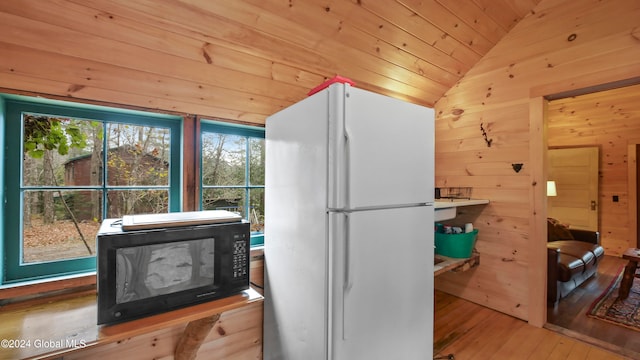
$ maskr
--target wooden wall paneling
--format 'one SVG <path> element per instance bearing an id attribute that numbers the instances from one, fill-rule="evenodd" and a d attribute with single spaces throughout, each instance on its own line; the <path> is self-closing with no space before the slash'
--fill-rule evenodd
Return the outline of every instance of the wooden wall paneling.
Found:
<path id="1" fill-rule="evenodd" d="M 526 317 L 528 313 L 526 293 L 525 289 L 522 284 L 514 288 L 509 281 L 509 273 L 520 273 L 526 271 L 525 267 L 517 266 L 517 262 L 498 262 L 493 265 L 481 259 L 480 267 L 484 267 L 484 270 L 479 269 L 473 270 L 473 274 L 469 274 L 469 272 L 461 273 L 444 274 L 437 277 L 435 283 L 438 290 L 446 292 L 457 292 L 459 297 L 464 298 L 476 297 L 478 293 L 482 295 L 477 300 L 472 302 L 491 308 L 497 307 L 504 310 L 500 311 L 521 319 Z M 513 293 L 518 294 L 507 298 L 503 297 L 505 293 Z"/>
<path id="2" fill-rule="evenodd" d="M 511 220 L 516 224 L 520 223 L 522 220 L 514 217 L 510 218 L 500 217 L 482 217 L 478 219 L 480 224 L 483 224 L 482 234 L 479 233 L 479 241 L 477 245 L 481 251 L 481 255 L 485 253 L 490 254 L 496 254 L 506 251 L 509 253 L 504 255 L 504 259 L 509 259 L 514 256 L 522 257 L 526 257 L 527 252 L 518 251 L 523 244 L 523 242 L 527 242 L 529 237 L 529 229 L 528 224 L 511 228 L 499 226 L 500 222 L 505 222 Z"/>
<path id="3" fill-rule="evenodd" d="M 442 186 L 440 187 L 447 187 L 446 183 L 457 184 L 464 184 L 464 182 L 470 180 L 469 175 L 473 175 L 474 186 L 475 184 L 474 191 L 483 191 L 482 188 L 492 190 L 496 188 L 518 190 L 526 190 L 528 183 L 516 177 L 512 176 L 494 175 L 496 173 L 476 174 L 468 170 L 465 174 L 443 176 L 439 176 Z M 513 170 L 511 164 L 505 164 L 502 166 L 507 167 L 513 174 Z M 472 198 L 478 198 L 478 193 L 473 193 Z"/>
<path id="4" fill-rule="evenodd" d="M 29 52 L 20 47 L 17 53 L 22 55 L 10 57 L 6 61 L 14 61 L 10 67 L 15 72 L 21 72 L 31 64 L 37 65 L 50 64 L 51 67 L 25 69 L 25 73 L 34 72 L 33 77 L 44 78 L 56 74 L 55 80 L 63 79 L 70 82 L 77 91 L 88 86 L 108 86 L 112 89 L 135 91 L 139 94 L 152 95 L 162 92 L 155 96 L 187 102 L 197 101 L 202 103 L 231 104 L 235 108 L 244 107 L 247 112 L 261 113 L 259 117 L 265 117 L 298 99 L 292 95 L 287 101 L 287 90 L 278 87 L 278 83 L 268 79 L 244 75 L 245 81 L 238 83 L 232 80 L 239 73 L 207 64 L 163 54 L 142 48 L 91 36 L 3 13 L 0 13 L 12 30 L 6 32 L 14 45 L 28 44 L 32 48 L 45 51 L 45 53 Z M 55 33 L 60 38 L 65 40 L 54 43 L 27 34 L 33 34 L 34 29 L 47 33 Z M 54 67 L 58 69 L 78 70 L 75 78 L 66 72 L 44 74 L 37 71 L 45 71 Z M 278 105 L 256 111 L 251 109 L 252 105 L 259 101 Z M 264 86 L 264 81 L 270 81 L 269 91 L 260 95 L 256 87 L 250 85 Z M 121 97 L 119 103 L 129 103 L 128 97 Z M 280 94 L 280 100 L 270 97 L 275 93 Z M 287 84 L 279 83 L 292 89 L 300 89 Z M 209 109 L 205 114 L 220 114 Z M 73 57 L 60 57 L 61 52 Z M 83 93 L 75 93 L 75 97 L 82 97 Z M 78 43 L 85 43 L 93 45 L 78 46 Z M 249 96 L 243 92 L 251 92 L 254 96 Z M 157 59 L 151 63 L 145 59 Z M 171 72 L 172 78 L 165 77 Z M 142 102 L 134 105 L 145 106 Z M 101 51 L 108 47 L 111 51 Z M 201 81 L 207 81 L 210 85 L 206 85 Z M 184 91 L 181 100 L 179 94 Z M 132 77 L 138 81 L 131 82 Z M 227 83 L 222 79 L 230 79 Z M 44 57 L 47 61 L 41 62 Z"/>
<path id="5" fill-rule="evenodd" d="M 332 66 L 331 62 L 325 57 L 316 53 L 289 44 L 288 46 L 280 40 L 268 37 L 249 28 L 244 28 L 234 22 L 230 22 L 219 16 L 201 11 L 197 7 L 181 6 L 176 2 L 159 0 L 152 2 L 134 2 L 116 0 L 106 3 L 99 0 L 90 0 L 84 1 L 68 0 L 89 6 L 96 10 L 120 15 L 149 27 L 157 27 L 163 29 L 171 29 L 171 32 L 194 38 L 202 42 L 203 49 L 207 50 L 211 46 L 224 48 L 235 51 L 241 55 L 237 57 L 243 65 L 248 59 L 263 59 L 282 67 L 289 67 L 297 69 L 301 74 L 293 83 L 303 86 L 316 86 L 318 78 L 323 79 L 320 75 L 316 78 L 313 70 Z M 262 74 L 260 69 L 253 68 L 247 72 L 254 73 L 258 71 Z M 314 81 L 310 83 L 303 81 L 310 78 Z M 295 66 L 297 64 L 305 64 L 305 67 Z M 209 56 L 214 64 L 213 57 Z M 271 51 L 278 48 L 277 52 Z M 168 12 L 171 16 L 167 17 Z"/>
<path id="6" fill-rule="evenodd" d="M 142 47 L 95 36 L 0 12 L 0 31 L 5 33 L 4 41 L 20 46 L 27 44 L 32 48 L 94 61 L 148 73 L 165 76 L 170 73 L 172 77 L 193 82 L 197 84 L 206 79 L 208 84 L 236 91 L 243 91 L 267 97 L 277 91 L 281 101 L 296 101 L 299 97 L 300 87 L 277 82 L 243 73 L 209 65 L 202 62 L 181 58 Z M 55 37 L 56 41 L 52 42 L 47 38 L 39 35 L 43 33 Z"/>
<path id="7" fill-rule="evenodd" d="M 490 121 L 486 121 L 481 117 L 473 126 L 449 128 L 456 130 L 450 132 L 448 136 L 444 136 L 436 141 L 436 145 L 438 151 L 447 152 L 451 152 L 463 150 L 474 150 L 480 151 L 492 148 L 499 148 L 504 151 L 509 148 L 514 148 L 521 147 L 529 141 L 528 137 L 521 135 L 528 129 L 517 126 L 510 126 L 510 123 L 517 124 L 517 122 L 502 118 L 494 118 Z M 469 147 L 465 149 L 461 147 Z"/>
<path id="8" fill-rule="evenodd" d="M 114 70 L 126 69 L 184 81 L 191 84 L 167 83 L 153 76 L 135 80 L 148 82 L 148 87 L 139 84 L 133 97 L 123 96 L 116 103 L 143 107 L 144 102 L 170 110 L 212 117 L 260 123 L 270 114 L 245 107 L 243 102 L 259 108 L 272 108 L 274 99 L 287 105 L 304 98 L 307 91 L 329 77 L 339 74 L 353 78 L 360 87 L 419 104 L 431 105 L 501 38 L 514 23 L 513 13 L 521 17 L 526 13 L 512 10 L 533 6 L 538 0 L 520 2 L 515 8 L 509 4 L 510 0 L 497 0 L 490 6 L 483 5 L 452 9 L 442 2 L 391 2 L 382 6 L 374 2 L 340 1 L 324 5 L 302 2 L 252 1 L 223 3 L 198 0 L 114 1 L 86 0 L 55 0 L 44 3 L 11 0 L 0 3 L 0 29 L 4 42 L 29 48 L 75 59 L 74 66 L 86 60 L 115 66 Z M 36 79 L 65 81 L 73 90 L 65 95 L 95 101 L 106 101 L 85 84 L 86 91 L 80 91 L 79 80 L 66 73 L 60 74 L 65 78 L 47 79 L 44 74 L 34 73 Z M 128 79 L 127 74 L 117 71 L 107 74 L 93 73 L 93 79 L 111 79 L 113 87 L 118 79 Z M 170 94 L 186 95 L 193 91 L 197 94 L 190 102 L 183 98 L 172 104 Z M 145 88 L 172 89 L 162 95 L 142 93 Z M 37 92 L 36 88 L 14 82 L 18 86 L 11 90 Z M 509 13 L 507 17 L 488 14 L 495 11 Z M 0 87 L 9 88 L 8 84 L 1 83 Z M 61 90 L 54 95 L 66 94 Z"/>
<path id="9" fill-rule="evenodd" d="M 185 326 L 176 326 L 170 328 L 156 331 L 121 341 L 94 347 L 88 347 L 84 349 L 64 355 L 64 359 L 75 360 L 94 358 L 109 360 L 131 360 L 138 359 L 141 353 L 150 358 L 155 358 L 159 359 L 166 356 L 173 355 L 174 350 L 179 338 L 184 331 Z"/>
<path id="10" fill-rule="evenodd" d="M 462 128 L 458 128 L 451 140 L 439 139 L 436 146 L 439 152 L 474 151 L 481 151 L 489 147 L 482 134 L 479 124 L 477 126 Z M 495 148 L 499 148 L 503 151 L 508 151 L 520 147 L 524 144 L 528 143 L 529 139 L 525 128 L 520 131 L 512 131 L 508 129 L 501 129 L 500 124 L 506 123 L 498 120 L 488 124 L 483 122 L 483 127 L 487 133 L 487 138 L 491 143 L 491 147 Z"/>
<path id="11" fill-rule="evenodd" d="M 486 206 L 483 211 L 483 215 L 490 216 L 507 216 L 514 217 L 520 219 L 526 219 L 529 214 L 529 208 L 528 204 L 509 202 L 491 201 L 490 206 Z M 524 220 L 527 224 L 528 224 L 528 220 Z"/>
<path id="12" fill-rule="evenodd" d="M 513 25 L 510 20 L 508 24 L 502 24 L 497 22 L 483 9 L 479 6 L 474 6 L 468 3 L 437 0 L 436 1 L 451 12 L 457 14 L 462 21 L 467 24 L 473 24 L 473 27 L 478 33 L 486 38 L 493 43 L 497 43 L 508 31 Z"/>
<path id="13" fill-rule="evenodd" d="M 354 78 L 364 87 L 363 80 L 371 84 L 378 83 L 379 88 L 383 89 L 383 77 L 370 69 L 379 67 L 383 68 L 389 66 L 382 61 L 373 60 L 355 48 L 335 42 L 327 42 L 310 30 L 314 27 L 307 24 L 302 26 L 277 15 L 272 14 L 256 7 L 248 10 L 249 4 L 227 3 L 206 2 L 199 5 L 206 13 L 224 16 L 235 21 L 235 26 L 243 25 L 238 33 L 245 32 L 249 29 L 257 29 L 256 34 L 278 42 L 266 50 L 273 51 L 274 48 L 283 50 L 300 48 L 314 44 L 313 48 L 316 53 L 316 58 L 322 58 L 333 57 L 341 60 L 330 64 L 324 67 L 337 67 L 341 69 L 349 65 L 349 72 L 341 72 L 342 75 Z M 396 82 L 395 88 L 400 92 L 395 96 L 406 96 L 413 97 L 414 101 L 418 101 L 427 94 L 418 88 L 386 78 L 386 81 Z M 315 62 L 300 62 L 306 67 L 312 67 Z M 261 13 L 259 18 L 254 18 L 253 13 Z M 403 72 L 405 70 L 394 70 L 395 75 L 398 71 Z M 353 61 L 357 58 L 361 61 Z"/>
<path id="14" fill-rule="evenodd" d="M 69 83 L 37 78 L 16 74 L 2 74 L 2 92 L 6 93 L 23 94 L 31 96 L 50 96 L 59 100 L 67 100 L 71 98 L 86 102 L 94 102 L 90 99 L 100 99 L 99 103 L 110 106 L 125 107 L 131 106 L 144 110 L 155 109 L 163 112 L 168 111 L 187 113 L 191 111 L 204 114 L 215 113 L 225 119 L 231 119 L 246 123 L 257 124 L 263 124 L 265 119 L 262 115 L 222 108 L 215 106 L 205 106 L 181 103 L 170 99 L 163 99 L 135 94 L 128 94 L 116 90 L 108 90 L 92 87 L 79 87 Z M 28 91 L 20 91 L 20 89 L 31 89 Z M 126 104 L 123 99 L 126 95 Z"/>
<path id="15" fill-rule="evenodd" d="M 501 149 L 497 146 L 492 146 L 492 148 L 485 148 L 481 150 L 476 150 L 462 151 L 451 153 L 436 153 L 436 160 L 440 160 L 445 162 L 450 161 L 453 166 L 457 161 L 460 167 L 464 165 L 460 160 L 462 156 L 466 155 L 468 159 L 473 159 L 474 162 L 484 163 L 485 162 L 507 161 L 516 162 L 520 162 L 528 158 L 527 154 L 528 150 L 527 146 L 514 147 L 507 150 Z"/>
<path id="16" fill-rule="evenodd" d="M 374 57 L 378 57 L 410 71 L 402 74 L 396 73 L 399 79 L 422 88 L 426 83 L 431 82 L 430 86 L 440 85 L 444 93 L 450 84 L 456 81 L 458 72 L 452 69 L 447 72 L 442 71 L 441 65 L 448 69 L 451 65 L 451 61 L 443 57 L 439 63 L 433 64 L 432 57 L 438 60 L 438 56 L 429 56 L 438 51 L 417 38 L 407 34 L 401 38 L 394 32 L 395 38 L 387 37 L 387 42 L 379 40 L 376 36 L 381 36 L 381 30 L 386 26 L 390 28 L 398 26 L 376 16 L 370 12 L 353 11 L 358 5 L 347 1 L 337 2 L 329 6 L 318 3 L 298 2 L 291 6 L 285 2 L 273 1 L 251 1 L 257 6 L 268 11 L 281 14 L 290 20 L 302 26 L 324 27 L 327 32 L 335 32 L 334 40 L 352 48 L 357 49 Z M 354 58 L 348 61 L 353 62 Z"/>
<path id="17" fill-rule="evenodd" d="M 427 43 L 434 44 L 435 48 L 445 53 L 450 54 L 455 58 L 463 62 L 474 62 L 481 57 L 478 52 L 476 52 L 453 37 L 447 35 L 434 25 L 426 21 L 412 10 L 401 6 L 389 7 L 387 4 L 375 1 L 362 1 L 360 5 L 375 14 L 404 29 L 408 32 L 415 35 Z"/>
<path id="18" fill-rule="evenodd" d="M 197 39 L 170 32 L 159 27 L 150 27 L 122 16 L 104 11 L 99 11 L 83 4 L 77 4 L 67 1 L 52 1 L 41 3 L 34 7 L 35 2 L 25 2 L 5 1 L 0 6 L 0 11 L 40 22 L 46 23 L 75 31 L 79 31 L 93 36 L 106 38 L 163 52 L 172 55 L 202 62 L 206 62 L 202 52 L 203 43 Z"/>
<path id="19" fill-rule="evenodd" d="M 570 46 L 570 52 L 572 56 L 566 55 L 567 48 L 556 51 L 556 59 L 563 55 L 562 62 L 551 60 L 555 53 L 534 56 L 507 64 L 504 68 L 498 67 L 476 75 L 479 69 L 475 67 L 469 71 L 468 76 L 462 80 L 460 86 L 467 94 L 478 93 L 486 94 L 481 104 L 498 104 L 514 97 L 521 98 L 523 92 L 530 92 L 540 86 L 544 86 L 544 92 L 536 91 L 535 96 L 555 94 L 560 88 L 569 90 L 594 85 L 593 82 L 605 83 L 634 77 L 640 70 L 634 57 L 637 40 L 627 31 L 613 36 Z M 509 54 L 501 54 L 502 50 L 513 53 L 512 49 L 504 49 L 500 46 L 496 46 L 486 57 L 492 60 L 497 57 L 510 59 Z M 615 51 L 611 51 L 599 53 L 594 52 L 593 47 L 599 47 L 602 42 L 617 46 Z M 588 78 L 577 76 L 582 71 L 591 78 L 597 80 L 587 81 Z M 549 79 L 549 85 L 538 85 L 541 79 Z M 576 59 L 587 61 L 586 65 L 577 64 Z M 566 39 L 548 41 L 566 43 Z M 472 83 L 464 81 L 471 79 L 470 73 L 474 75 Z M 509 86 L 495 86 L 498 82 Z M 453 96 L 447 93 L 446 97 Z M 482 61 L 479 66 L 486 62 Z"/>
<path id="20" fill-rule="evenodd" d="M 484 175 L 497 176 L 512 175 L 514 171 L 512 165 L 514 161 L 493 161 L 495 162 L 487 161 L 489 162 L 475 163 L 468 163 L 456 168 L 450 168 L 444 169 L 438 172 L 437 178 L 441 182 L 436 186 L 444 186 L 445 182 L 444 178 L 448 176 L 480 176 Z M 520 172 L 522 174 L 527 174 L 529 169 L 525 162 Z"/>
<path id="21" fill-rule="evenodd" d="M 447 85 L 447 83 L 442 81 L 449 79 L 451 75 L 458 76 L 471 68 L 462 62 L 451 58 L 446 54 L 430 45 L 430 43 L 425 41 L 417 34 L 408 34 L 411 36 L 398 36 L 396 24 L 391 23 L 388 19 L 382 18 L 371 12 L 367 11 L 358 11 L 361 7 L 350 1 L 338 1 L 331 5 L 330 9 L 330 13 L 336 15 L 340 18 L 348 19 L 348 23 L 352 26 L 366 33 L 377 36 L 383 41 L 397 47 L 401 51 L 411 54 L 420 59 L 420 69 L 419 74 L 435 80 Z M 440 70 L 444 70 L 446 74 L 434 74 Z"/>
<path id="22" fill-rule="evenodd" d="M 215 359 L 260 359 L 262 351 L 263 311 L 263 304 L 261 303 L 246 309 L 239 309 L 237 312 L 226 317 L 222 316 L 201 347 L 200 353 L 205 354 L 215 354 Z"/>
<path id="23" fill-rule="evenodd" d="M 262 325 L 263 303 L 259 302 L 234 310 L 222 313 L 219 320 L 205 339 L 198 352 L 198 359 L 203 358 L 215 360 L 220 359 L 259 359 L 261 355 L 262 343 Z M 64 359 L 80 359 L 95 358 L 120 360 L 139 359 L 142 353 L 145 358 L 172 358 L 180 337 L 184 332 L 186 324 L 159 330 L 146 334 L 135 336 L 122 341 L 82 349 L 64 355 Z"/>
<path id="24" fill-rule="evenodd" d="M 164 7 L 153 4 L 148 9 L 144 3 L 134 4 L 127 2 L 111 2 L 107 4 L 103 2 L 82 2 L 82 5 L 88 5 L 94 8 L 93 11 L 102 14 L 106 10 L 120 15 L 114 18 L 109 17 L 109 23 L 118 22 L 125 22 L 123 31 L 115 32 L 111 28 L 110 33 L 115 33 L 115 40 L 120 38 L 119 33 L 138 24 L 141 30 L 157 29 L 158 35 L 145 42 L 141 42 L 134 32 L 130 42 L 161 51 L 167 51 L 163 42 L 166 37 L 179 37 L 180 42 L 185 41 L 193 45 L 189 54 L 195 54 L 194 60 L 198 60 L 213 65 L 299 86 L 308 89 L 315 86 L 324 80 L 323 76 L 280 62 L 275 64 L 274 60 L 282 60 L 251 49 L 245 46 L 208 35 L 212 30 L 216 34 L 225 35 L 221 30 L 226 29 L 231 32 L 225 23 L 214 17 L 209 18 L 195 9 L 186 8 L 170 9 L 171 13 L 176 15 L 169 18 L 165 16 Z M 299 60 L 310 61 L 317 61 L 318 57 L 310 54 Z M 282 51 L 282 58 L 291 58 L 290 51 Z M 177 21 L 189 19 L 187 28 Z M 188 54 L 172 52 L 175 55 L 184 57 Z M 212 28 L 211 24 L 216 24 L 216 31 Z M 104 37 L 102 32 L 97 33 Z M 301 48 L 295 51 L 302 52 Z"/>
<path id="25" fill-rule="evenodd" d="M 477 134 L 481 134 L 479 127 L 482 122 L 488 129 L 492 126 L 498 126 L 497 130 L 508 131 L 515 134 L 517 128 L 521 130 L 526 129 L 521 123 L 518 118 L 519 115 L 527 105 L 523 103 L 515 103 L 507 107 L 503 106 L 498 114 L 492 112 L 489 118 L 485 115 L 492 109 L 485 103 L 484 105 L 462 109 L 455 108 L 449 113 L 439 113 L 437 117 L 438 120 L 435 125 L 435 129 L 474 128 Z M 459 137 L 455 132 L 450 134 L 443 134 L 443 139 Z"/>
<path id="26" fill-rule="evenodd" d="M 392 70 L 387 62 L 380 60 L 374 60 L 359 49 L 362 45 L 358 43 L 343 44 L 335 41 L 327 41 L 310 30 L 323 23 L 318 23 L 318 17 L 308 20 L 306 24 L 299 25 L 280 16 L 276 16 L 263 9 L 255 7 L 249 11 L 245 8 L 253 6 L 247 3 L 242 4 L 230 3 L 219 4 L 208 2 L 199 4 L 207 15 L 211 16 L 206 33 L 217 35 L 216 30 L 210 29 L 209 23 L 221 20 L 224 24 L 221 38 L 231 42 L 242 43 L 248 40 L 245 35 L 240 39 L 233 38 L 233 34 L 241 34 L 253 31 L 252 36 L 263 38 L 264 42 L 260 40 L 251 41 L 251 46 L 258 49 L 264 49 L 264 54 L 272 54 L 275 48 L 277 53 L 288 54 L 286 60 L 289 64 L 293 58 L 297 66 L 314 69 L 324 72 L 336 72 L 327 69 L 338 69 L 338 73 L 355 79 L 364 88 L 375 88 L 379 91 L 396 97 L 410 98 L 415 102 L 422 102 L 428 91 L 435 84 L 423 83 L 424 87 L 420 88 L 393 80 L 389 75 L 395 76 L 400 75 L 407 79 L 413 74 L 401 68 Z M 314 48 L 313 60 L 296 56 L 299 49 L 304 53 L 303 47 L 310 47 Z M 341 60 L 322 63 L 318 63 L 318 59 L 327 59 L 336 58 Z M 394 82 L 394 92 L 389 92 L 386 85 Z M 377 69 L 388 67 L 384 76 L 380 75 Z M 411 81 L 423 81 L 421 77 L 415 77 Z M 261 13 L 259 18 L 252 17 L 254 13 Z M 231 24 L 221 16 L 234 20 Z M 143 11 L 152 11 L 150 8 Z"/>
<path id="27" fill-rule="evenodd" d="M 201 5 L 207 10 L 223 15 L 241 23 L 248 27 L 253 27 L 270 35 L 303 46 L 307 45 L 311 42 L 318 53 L 336 60 L 336 67 L 341 70 L 340 74 L 355 80 L 364 88 L 375 87 L 383 92 L 393 96 L 409 99 L 413 102 L 425 104 L 422 99 L 427 98 L 438 92 L 436 84 L 406 69 L 395 67 L 385 60 L 365 55 L 367 51 L 362 49 L 363 44 L 362 39 L 347 39 L 343 42 L 329 42 L 324 38 L 318 38 L 317 34 L 312 33 L 308 30 L 316 26 L 323 26 L 323 23 L 318 21 L 319 16 L 306 18 L 305 24 L 299 24 L 285 17 L 286 13 L 276 16 L 261 7 L 257 7 L 252 11 L 263 14 L 258 20 L 246 12 L 246 3 L 242 6 L 209 2 Z M 333 25 L 335 29 L 335 36 L 341 39 L 342 26 L 338 23 Z M 384 90 L 386 84 L 388 88 L 396 90 L 398 94 L 390 94 Z M 376 41 L 369 39 L 363 43 L 369 43 L 373 45 Z M 388 86 L 389 82 L 393 83 L 392 87 Z M 377 45 L 383 47 L 384 43 Z"/>
<path id="28" fill-rule="evenodd" d="M 232 108 L 237 108 L 243 105 L 247 112 L 263 115 L 278 111 L 286 106 L 287 102 L 268 97 L 257 95 L 247 99 L 245 93 L 239 91 L 206 85 L 195 86 L 192 82 L 173 78 L 162 75 L 143 72 L 98 62 L 59 55 L 55 53 L 36 51 L 16 45 L 8 44 L 1 44 L 6 55 L 0 64 L 12 69 L 15 73 L 59 81 L 70 81 L 79 91 L 86 87 L 93 87 L 126 93 L 139 94 L 185 103 L 196 103 L 203 107 L 212 104 L 220 104 L 224 103 Z"/>
<path id="29" fill-rule="evenodd" d="M 520 69 L 515 76 L 536 76 L 524 69 L 530 69 L 537 63 L 542 66 L 558 65 L 560 58 L 571 62 L 571 57 L 567 55 L 575 51 L 580 53 L 579 58 L 590 57 L 588 47 L 592 46 L 592 52 L 607 48 L 598 45 L 611 35 L 622 38 L 629 38 L 635 23 L 633 6 L 637 6 L 625 0 L 617 1 L 618 6 L 611 3 L 605 3 L 598 1 L 584 0 L 568 4 L 563 2 L 554 4 L 550 1 L 543 1 L 534 9 L 533 14 L 527 17 L 527 21 L 522 21 L 507 34 L 503 43 L 519 44 L 517 51 L 503 46 L 493 48 L 482 63 L 478 63 L 473 70 L 479 74 L 507 67 Z M 578 35 L 574 41 L 567 40 L 572 33 Z M 576 26 L 568 26 L 568 19 Z M 579 70 L 589 72 L 587 68 Z M 531 37 L 535 33 L 535 40 Z"/>
<path id="30" fill-rule="evenodd" d="M 544 180 L 544 170 L 540 158 L 540 130 L 530 126 L 532 117 L 539 111 L 529 107 L 531 99 L 562 92 L 588 86 L 637 77 L 640 73 L 640 48 L 635 33 L 640 10 L 636 2 L 623 0 L 605 4 L 587 0 L 579 1 L 544 0 L 516 26 L 452 88 L 436 103 L 437 123 L 445 113 L 448 122 L 452 113 L 481 114 L 483 119 L 495 119 L 496 123 L 507 121 L 500 115 L 503 110 L 512 108 L 511 118 L 521 125 L 513 127 L 521 129 L 532 138 L 521 147 L 502 148 L 498 139 L 495 146 L 481 150 L 442 153 L 436 142 L 436 178 L 438 184 L 445 181 L 446 175 L 455 174 L 446 185 L 475 186 L 481 184 L 474 175 L 461 173 L 460 169 L 480 170 L 486 160 L 488 167 L 498 168 L 500 163 L 523 162 L 525 174 L 505 171 L 503 177 L 513 177 L 513 183 L 531 188 L 521 195 L 520 190 L 484 187 L 474 191 L 474 197 L 484 197 L 493 201 L 484 211 L 493 214 L 515 216 L 527 223 L 518 229 L 526 231 L 518 241 L 512 242 L 513 233 L 501 234 L 499 230 L 483 231 L 494 226 L 479 221 L 477 227 L 480 231 L 478 247 L 485 241 L 499 249 L 481 256 L 481 266 L 471 275 L 447 274 L 447 281 L 436 281 L 448 292 L 540 325 L 546 310 L 543 297 L 545 268 L 540 266 L 547 261 L 540 255 L 544 249 L 540 239 L 544 237 L 542 225 L 544 195 L 533 184 Z M 436 141 L 441 138 L 456 139 L 457 128 L 440 123 L 436 127 Z M 518 262 L 502 264 L 498 254 L 510 246 L 518 251 Z M 488 272 L 480 271 L 486 263 L 496 272 L 503 265 L 501 277 L 496 278 Z M 515 283 L 525 284 L 525 295 L 511 285 Z M 499 299 L 486 295 L 491 291 L 503 291 Z M 578 34 L 574 41 L 567 40 L 572 33 Z M 453 150 L 452 144 L 444 144 L 446 151 Z M 473 285 L 487 283 L 488 289 Z M 460 137 L 459 141 L 468 141 L 468 137 Z M 472 138 L 474 142 L 477 135 L 469 133 Z M 596 135 L 585 134 L 592 140 Z M 527 264 L 519 268 L 513 264 Z M 494 280 L 501 284 L 490 284 Z"/>
<path id="31" fill-rule="evenodd" d="M 403 12 L 398 14 L 396 23 L 399 26 L 406 26 L 407 22 L 402 19 L 406 17 L 414 20 L 409 23 L 409 29 L 413 29 L 412 33 L 428 42 L 433 42 L 438 49 L 446 53 L 457 53 L 456 57 L 461 59 L 465 57 L 474 58 L 479 54 L 485 54 L 495 43 L 478 33 L 466 23 L 453 18 L 451 11 L 434 1 L 421 1 L 405 0 L 401 2 L 406 8 Z M 375 12 L 389 16 L 385 13 L 383 4 L 372 2 L 377 5 L 375 7 L 365 2 L 365 6 Z M 430 36 L 423 36 L 427 30 Z M 444 33 L 443 29 L 450 29 Z M 455 24 L 450 23 L 455 20 Z M 468 12 L 462 9 L 462 12 Z M 429 24 L 426 27 L 424 23 Z"/>
<path id="32" fill-rule="evenodd" d="M 525 14 L 518 14 L 516 10 L 523 11 L 518 9 L 520 8 L 510 6 L 511 2 L 506 4 L 508 6 L 502 6 L 504 4 L 498 4 L 489 0 L 474 0 L 473 2 L 475 3 L 485 11 L 486 11 L 489 16 L 499 23 L 508 26 L 513 26 L 517 22 L 517 18 Z M 502 10 L 500 11 L 497 10 L 496 6 L 501 6 Z"/>

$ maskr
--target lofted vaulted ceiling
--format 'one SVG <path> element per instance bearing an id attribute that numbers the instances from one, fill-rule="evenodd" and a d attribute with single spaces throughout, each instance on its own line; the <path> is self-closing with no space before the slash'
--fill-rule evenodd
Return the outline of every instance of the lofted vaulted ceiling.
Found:
<path id="1" fill-rule="evenodd" d="M 335 75 L 349 77 L 360 87 L 430 107 L 524 17 L 530 14 L 539 0 L 148 0 L 2 0 L 0 5 L 0 84 L 2 88 L 169 110 L 262 124 L 267 116 L 305 97 L 310 89 Z"/>

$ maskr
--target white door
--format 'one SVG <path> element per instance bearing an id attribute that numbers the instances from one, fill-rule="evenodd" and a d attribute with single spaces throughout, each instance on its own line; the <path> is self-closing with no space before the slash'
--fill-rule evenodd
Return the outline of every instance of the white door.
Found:
<path id="1" fill-rule="evenodd" d="M 385 359 L 431 359 L 433 354 L 433 229 L 433 210 L 430 206 L 381 210 L 362 211 L 335 215 L 344 217 L 344 238 L 339 235 L 334 243 L 334 253 L 343 259 L 343 264 L 334 268 L 332 294 L 333 301 L 332 334 L 332 360 Z"/>
<path id="2" fill-rule="evenodd" d="M 344 132 L 336 138 L 345 139 L 343 173 L 346 190 L 345 207 L 351 209 L 433 202 L 434 172 L 434 110 L 345 85 L 344 104 L 344 124 L 337 129 Z"/>
<path id="3" fill-rule="evenodd" d="M 598 231 L 598 187 L 599 149 L 595 147 L 552 149 L 548 150 L 549 163 L 549 179 L 556 182 L 557 196 L 548 197 L 548 216 L 556 219 L 572 228 L 585 230 Z"/>

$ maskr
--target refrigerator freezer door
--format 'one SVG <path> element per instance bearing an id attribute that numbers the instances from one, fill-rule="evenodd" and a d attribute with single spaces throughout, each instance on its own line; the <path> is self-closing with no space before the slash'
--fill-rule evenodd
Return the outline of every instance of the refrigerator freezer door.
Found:
<path id="1" fill-rule="evenodd" d="M 336 231 L 332 251 L 335 262 L 332 291 L 332 323 L 331 332 L 333 360 L 380 359 L 432 359 L 433 339 L 433 231 L 429 224 L 433 224 L 433 208 L 429 206 L 422 207 L 364 211 L 332 215 L 331 219 L 335 219 L 345 222 L 344 231 Z M 345 216 L 346 220 L 340 220 L 340 215 Z"/>
<path id="2" fill-rule="evenodd" d="M 405 102 L 345 85 L 339 85 L 345 87 L 343 135 L 337 137 L 346 139 L 344 152 L 345 170 L 338 176 L 345 176 L 347 185 L 346 208 L 352 209 L 424 203 L 432 203 L 434 195 L 434 110 L 428 108 Z"/>

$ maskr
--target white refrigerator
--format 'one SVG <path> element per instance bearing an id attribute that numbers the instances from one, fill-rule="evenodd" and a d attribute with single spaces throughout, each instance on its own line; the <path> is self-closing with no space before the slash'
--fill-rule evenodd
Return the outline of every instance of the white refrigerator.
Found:
<path id="1" fill-rule="evenodd" d="M 346 84 L 337 83 L 269 117 L 266 122 L 265 243 L 264 360 L 284 360 L 433 359 L 433 271 L 434 243 L 433 239 L 434 157 L 434 111 L 430 109 L 359 89 Z"/>

